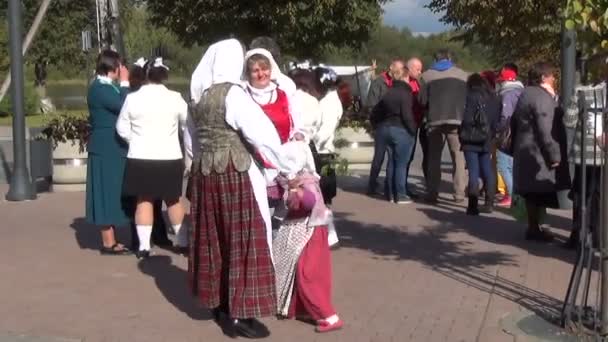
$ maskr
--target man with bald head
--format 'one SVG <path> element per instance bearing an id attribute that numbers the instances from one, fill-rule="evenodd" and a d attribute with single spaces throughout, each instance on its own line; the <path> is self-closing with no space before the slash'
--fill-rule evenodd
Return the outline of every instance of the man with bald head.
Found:
<path id="1" fill-rule="evenodd" d="M 413 112 L 417 127 L 422 128 L 422 124 L 424 112 L 424 109 L 421 105 L 418 99 L 420 88 L 419 79 L 422 73 L 423 67 L 422 61 L 416 57 L 412 57 L 407 62 L 407 68 L 409 71 L 409 84 L 412 90 L 414 102 L 413 103 Z M 426 160 L 427 144 L 425 130 L 419 128 L 414 137 L 419 139 L 423 154 L 422 167 L 424 176 L 426 180 Z M 409 175 L 410 168 L 415 155 L 416 142 L 415 142 L 407 168 L 407 174 Z M 415 199 L 419 196 L 407 188 L 408 194 L 411 198 Z M 406 184 L 410 184 L 407 181 Z"/>

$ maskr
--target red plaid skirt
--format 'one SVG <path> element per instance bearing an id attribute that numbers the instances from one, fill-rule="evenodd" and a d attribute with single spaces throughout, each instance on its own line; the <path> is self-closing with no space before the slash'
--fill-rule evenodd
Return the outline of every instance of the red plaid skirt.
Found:
<path id="1" fill-rule="evenodd" d="M 227 311 L 233 318 L 249 318 L 269 316 L 276 314 L 276 300 L 275 277 L 266 234 L 266 227 L 255 198 L 251 182 L 247 173 L 236 172 L 230 165 L 229 170 L 221 174 L 213 172 L 208 176 L 204 176 L 199 172 L 192 175 L 190 182 L 191 209 L 193 224 L 188 265 L 189 282 L 193 292 L 207 308 L 220 308 Z"/>

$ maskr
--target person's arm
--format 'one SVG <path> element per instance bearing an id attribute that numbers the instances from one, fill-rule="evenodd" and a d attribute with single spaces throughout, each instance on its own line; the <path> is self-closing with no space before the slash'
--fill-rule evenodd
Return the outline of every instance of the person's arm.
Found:
<path id="1" fill-rule="evenodd" d="M 297 171 L 295 164 L 288 159 L 275 127 L 267 116 L 255 102 L 245 92 L 240 86 L 233 86 L 229 91 L 226 97 L 226 122 L 234 129 L 241 132 L 246 141 L 253 146 L 268 168 L 274 168 L 287 175 L 289 179 L 294 178 Z"/>
<path id="2" fill-rule="evenodd" d="M 101 106 L 110 112 L 117 116 L 120 114 L 122 108 L 128 94 L 128 88 L 120 87 L 120 88 L 113 85 L 105 84 L 101 86 L 100 85 L 97 98 Z"/>
<path id="3" fill-rule="evenodd" d="M 183 130 L 183 137 L 184 149 L 187 156 L 191 159 L 193 159 L 193 142 L 192 137 L 194 133 L 194 124 L 190 115 L 188 115 L 185 126 Z"/>
<path id="4" fill-rule="evenodd" d="M 316 142 L 318 146 L 324 146 L 331 139 L 333 139 L 336 130 L 343 113 L 343 108 L 336 94 L 329 93 L 321 102 L 321 107 L 322 111 L 321 124 L 317 133 Z M 331 95 L 330 99 L 326 97 Z M 334 95 L 336 95 L 334 100 Z"/>
<path id="5" fill-rule="evenodd" d="M 116 130 L 119 136 L 123 138 L 126 142 L 130 142 L 132 135 L 130 115 L 130 102 L 128 96 L 121 109 L 116 124 Z"/>
<path id="6" fill-rule="evenodd" d="M 538 102 L 533 105 L 532 110 L 534 110 L 533 117 L 534 122 L 533 123 L 536 127 L 537 139 L 541 152 L 549 166 L 553 166 L 561 162 L 560 145 L 553 139 L 552 134 L 553 122 L 555 115 L 555 107 L 549 102 L 553 100 L 543 99 L 539 102 Z"/>
<path id="7" fill-rule="evenodd" d="M 406 90 L 401 98 L 400 108 L 401 120 L 405 127 L 411 135 L 415 135 L 417 129 L 415 120 L 413 112 L 413 95 L 411 90 Z"/>
<path id="8" fill-rule="evenodd" d="M 367 96 L 366 107 L 368 107 L 368 109 L 372 109 L 374 107 L 380 102 L 381 98 L 381 85 L 382 87 L 381 81 L 383 80 L 375 79 L 371 82 L 371 83 L 369 91 Z"/>
<path id="9" fill-rule="evenodd" d="M 428 106 L 428 86 L 424 78 L 420 78 L 420 90 L 418 96 L 418 101 L 421 107 L 426 109 Z"/>

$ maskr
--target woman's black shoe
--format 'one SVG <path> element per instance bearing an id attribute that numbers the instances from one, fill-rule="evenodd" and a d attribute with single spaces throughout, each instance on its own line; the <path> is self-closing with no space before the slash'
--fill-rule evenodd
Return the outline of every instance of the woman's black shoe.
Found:
<path id="1" fill-rule="evenodd" d="M 474 216 L 478 216 L 480 213 L 478 206 L 478 197 L 472 196 L 470 195 L 468 198 L 468 204 L 466 212 L 467 215 Z"/>
<path id="2" fill-rule="evenodd" d="M 137 259 L 139 260 L 146 259 L 150 257 L 150 251 L 148 250 L 140 250 L 135 253 Z"/>
<path id="3" fill-rule="evenodd" d="M 117 243 L 116 242 L 113 246 L 109 247 L 105 247 L 105 246 L 100 249 L 100 254 L 105 255 L 130 255 L 133 253 L 129 249 Z"/>
<path id="4" fill-rule="evenodd" d="M 542 228 L 537 228 L 533 229 L 529 228 L 526 232 L 526 240 L 536 241 L 541 242 L 551 242 L 554 238 L 552 234 L 547 230 L 543 230 Z"/>
<path id="5" fill-rule="evenodd" d="M 234 338 L 239 336 L 251 339 L 261 339 L 270 336 L 270 331 L 264 324 L 259 321 L 255 319 L 228 319 L 223 321 L 220 325 L 225 335 Z"/>

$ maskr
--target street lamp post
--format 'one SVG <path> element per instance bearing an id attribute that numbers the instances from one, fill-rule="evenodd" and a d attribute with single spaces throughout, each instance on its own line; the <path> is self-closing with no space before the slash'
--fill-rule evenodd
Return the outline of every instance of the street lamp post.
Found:
<path id="1" fill-rule="evenodd" d="M 18 201 L 31 200 L 36 198 L 36 194 L 26 162 L 26 134 L 24 104 L 24 82 L 23 65 L 22 42 L 22 10 L 21 1 L 17 0 L 8 0 L 9 32 L 10 64 L 12 83 L 12 90 L 11 95 L 13 114 L 13 170 L 10 180 L 10 187 L 5 199 L 12 201 Z"/>

